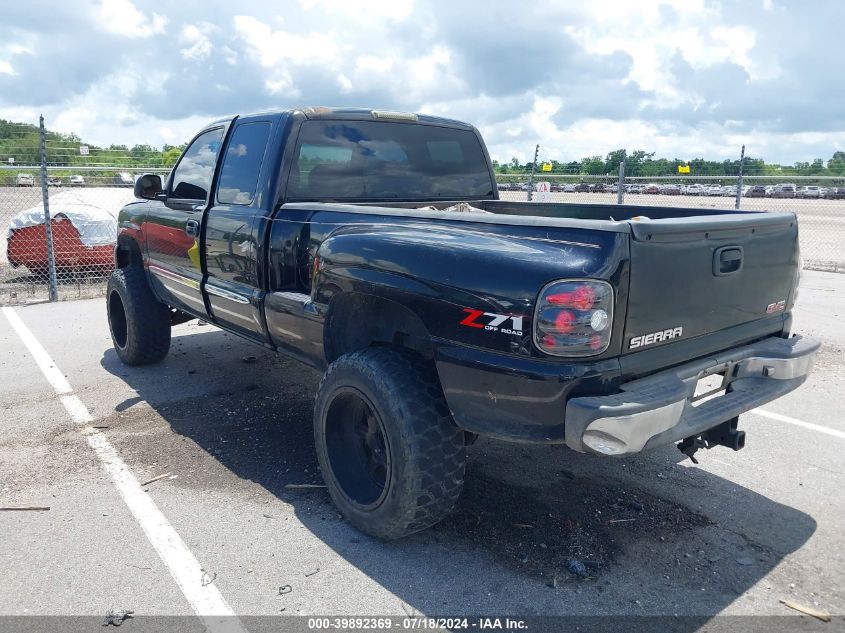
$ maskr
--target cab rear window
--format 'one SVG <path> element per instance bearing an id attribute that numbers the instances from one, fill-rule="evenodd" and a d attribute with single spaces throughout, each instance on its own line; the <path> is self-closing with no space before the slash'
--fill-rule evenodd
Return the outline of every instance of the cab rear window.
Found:
<path id="1" fill-rule="evenodd" d="M 492 194 L 494 186 L 482 146 L 476 134 L 469 130 L 417 124 L 377 121 L 305 121 L 302 126 L 295 151 L 295 160 L 288 184 L 288 200 L 423 200 L 485 197 Z"/>

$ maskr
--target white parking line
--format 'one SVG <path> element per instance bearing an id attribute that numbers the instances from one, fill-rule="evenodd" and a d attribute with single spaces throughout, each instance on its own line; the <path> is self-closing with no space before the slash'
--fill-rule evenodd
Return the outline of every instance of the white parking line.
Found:
<path id="1" fill-rule="evenodd" d="M 77 424 L 84 425 L 81 430 L 100 461 L 102 468 L 110 477 L 124 501 L 197 615 L 201 617 L 209 631 L 224 633 L 246 633 L 239 619 L 215 586 L 202 580 L 206 577 L 201 566 L 179 535 L 143 489 L 137 479 L 104 435 L 89 425 L 93 418 L 85 405 L 73 391 L 68 381 L 44 348 L 12 308 L 2 307 L 3 313 L 26 347 L 47 380 L 54 389 L 68 413 Z"/>
<path id="2" fill-rule="evenodd" d="M 787 423 L 842 439 L 845 439 L 845 432 L 820 425 L 803 421 L 792 417 L 763 410 L 759 409 L 752 409 L 750 412 L 761 416 Z"/>

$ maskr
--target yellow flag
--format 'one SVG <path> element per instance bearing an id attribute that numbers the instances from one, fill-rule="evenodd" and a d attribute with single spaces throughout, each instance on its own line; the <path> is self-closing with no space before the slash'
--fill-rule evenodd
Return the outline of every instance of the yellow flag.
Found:
<path id="1" fill-rule="evenodd" d="M 550 163 L 543 163 L 542 166 L 542 171 L 545 172 L 551 172 L 552 170 L 552 164 Z"/>
<path id="2" fill-rule="evenodd" d="M 688 165 L 678 165 L 678 173 L 685 174 L 691 173 L 690 172 L 690 166 Z"/>

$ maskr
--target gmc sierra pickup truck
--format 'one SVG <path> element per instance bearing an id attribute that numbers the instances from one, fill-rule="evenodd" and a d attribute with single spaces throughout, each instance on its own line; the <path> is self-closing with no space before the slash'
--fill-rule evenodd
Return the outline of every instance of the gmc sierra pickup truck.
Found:
<path id="1" fill-rule="evenodd" d="M 479 434 L 519 442 L 560 443 L 580 452 L 619 457 L 675 442 L 693 461 L 696 450 L 722 444 L 738 451 L 744 443 L 737 416 L 795 389 L 808 377 L 819 343 L 789 333 L 799 278 L 798 228 L 795 214 L 594 204 L 546 204 L 501 201 L 484 142 L 474 127 L 457 121 L 406 113 L 353 109 L 307 108 L 218 119 L 192 139 L 166 181 L 149 173 L 136 181 L 136 200 L 120 210 L 114 272 L 107 293 L 108 318 L 116 354 L 129 365 L 159 362 L 168 354 L 171 325 L 197 317 L 324 372 L 315 401 L 314 434 L 320 468 L 332 499 L 353 525 L 380 538 L 398 538 L 437 523 L 454 507 L 464 480 L 466 448 Z"/>

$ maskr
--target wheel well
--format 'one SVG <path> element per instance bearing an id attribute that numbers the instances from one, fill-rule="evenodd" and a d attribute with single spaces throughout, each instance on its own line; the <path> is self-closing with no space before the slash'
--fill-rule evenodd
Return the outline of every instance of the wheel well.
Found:
<path id="1" fill-rule="evenodd" d="M 142 266 L 142 258 L 139 246 L 135 240 L 129 237 L 122 236 L 118 238 L 117 244 L 115 248 L 115 262 L 116 268 L 120 269 L 135 265 Z"/>
<path id="2" fill-rule="evenodd" d="M 327 318 L 324 333 L 324 341 L 326 360 L 328 364 L 344 354 L 374 346 L 394 346 L 414 350 L 429 358 L 433 356 L 430 336 L 423 322 L 414 312 L 397 302 L 368 294 L 351 292 L 338 295 L 332 301 Z"/>

